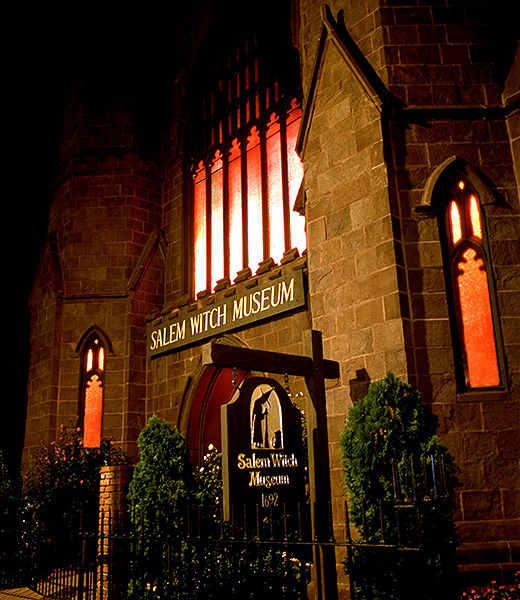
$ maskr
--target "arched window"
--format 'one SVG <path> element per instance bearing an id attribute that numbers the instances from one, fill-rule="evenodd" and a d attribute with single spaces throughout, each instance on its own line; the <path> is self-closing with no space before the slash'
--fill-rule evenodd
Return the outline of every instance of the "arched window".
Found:
<path id="1" fill-rule="evenodd" d="M 501 386 L 502 380 L 499 347 L 499 327 L 496 314 L 494 288 L 489 254 L 485 231 L 484 214 L 479 193 L 466 174 L 456 170 L 450 178 L 444 192 L 445 197 L 439 208 L 439 224 L 443 239 L 446 280 L 450 303 L 455 354 L 460 388 L 464 390 L 475 388 L 487 388 Z"/>
<path id="2" fill-rule="evenodd" d="M 298 54 L 291 45 L 289 29 L 278 31 L 275 21 L 262 25 L 262 18 L 252 18 L 249 24 L 257 27 L 246 31 L 236 28 L 226 37 L 219 28 L 219 42 L 212 43 L 202 66 L 195 70 L 196 87 L 191 96 L 187 140 L 191 166 L 192 225 L 191 230 L 193 265 L 191 288 L 196 294 L 202 290 L 212 290 L 221 278 L 234 279 L 239 271 L 249 266 L 254 273 L 260 262 L 270 257 L 279 262 L 287 249 L 296 248 L 301 252 L 306 248 L 305 218 L 294 209 L 303 177 L 303 166 L 295 150 L 301 116 Z M 278 2 L 275 11 L 282 11 L 284 3 Z M 270 12 L 263 8 L 262 14 Z"/>
<path id="3" fill-rule="evenodd" d="M 81 360 L 80 407 L 80 424 L 83 430 L 83 447 L 96 447 L 100 446 L 103 407 L 106 347 L 97 331 L 93 331 L 85 340 L 81 346 L 80 354 Z"/>

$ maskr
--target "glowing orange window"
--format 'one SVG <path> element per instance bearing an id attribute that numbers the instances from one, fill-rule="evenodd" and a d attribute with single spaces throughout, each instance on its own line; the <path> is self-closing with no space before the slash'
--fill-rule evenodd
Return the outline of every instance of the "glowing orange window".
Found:
<path id="1" fill-rule="evenodd" d="M 446 207 L 446 219 L 453 286 L 453 299 L 459 339 L 460 357 L 463 368 L 464 383 L 467 388 L 482 388 L 501 385 L 500 366 L 497 347 L 497 338 L 492 306 L 492 292 L 484 242 L 482 222 L 482 211 L 478 194 L 469 182 L 464 177 L 456 181 L 452 187 L 450 194 L 451 199 Z"/>
<path id="2" fill-rule="evenodd" d="M 297 248 L 301 253 L 306 249 L 305 218 L 294 209 L 303 178 L 303 165 L 295 150 L 301 118 L 300 94 L 293 84 L 284 83 L 284 74 L 276 71 L 276 64 L 285 62 L 273 53 L 275 66 L 264 67 L 265 49 L 255 34 L 222 57 L 215 57 L 216 64 L 206 77 L 192 108 L 193 133 L 189 138 L 192 160 L 192 207 L 193 289 L 195 293 L 205 290 L 213 290 L 218 280 L 224 278 L 235 279 L 238 272 L 247 267 L 254 273 L 260 262 L 270 257 L 278 264 L 287 250 Z"/>
<path id="3" fill-rule="evenodd" d="M 81 389 L 80 404 L 80 415 L 83 431 L 83 447 L 99 447 L 101 439 L 102 415 L 103 409 L 105 358 L 105 348 L 99 336 L 93 334 L 83 346 L 82 357 Z"/>

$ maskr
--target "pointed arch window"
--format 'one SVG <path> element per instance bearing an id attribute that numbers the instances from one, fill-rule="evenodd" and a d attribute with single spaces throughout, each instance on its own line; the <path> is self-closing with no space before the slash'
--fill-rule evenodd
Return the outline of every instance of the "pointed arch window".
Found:
<path id="1" fill-rule="evenodd" d="M 99 447 L 101 439 L 101 434 L 103 407 L 106 353 L 106 346 L 98 333 L 94 332 L 85 341 L 80 352 L 81 364 L 80 407 L 80 420 L 83 431 L 83 447 Z"/>
<path id="2" fill-rule="evenodd" d="M 448 185 L 446 201 L 442 205 L 442 211 L 439 217 L 439 224 L 443 233 L 447 288 L 449 293 L 452 316 L 452 326 L 459 381 L 461 389 L 501 387 L 503 381 L 500 357 L 500 339 L 491 266 L 485 233 L 483 209 L 478 191 L 465 174 L 457 172 Z"/>
<path id="3" fill-rule="evenodd" d="M 238 41 L 219 56 L 215 56 L 215 46 L 198 79 L 189 118 L 188 153 L 191 158 L 192 225 L 189 236 L 192 241 L 193 270 L 191 288 L 196 293 L 205 290 L 212 290 L 221 278 L 235 279 L 238 272 L 249 266 L 254 273 L 260 262 L 270 257 L 279 263 L 287 249 L 297 248 L 301 253 L 306 248 L 305 217 L 294 209 L 303 179 L 303 166 L 295 150 L 301 115 L 298 57 L 295 49 L 277 40 L 276 32 L 243 31 Z M 237 31 L 230 39 L 237 39 Z"/>

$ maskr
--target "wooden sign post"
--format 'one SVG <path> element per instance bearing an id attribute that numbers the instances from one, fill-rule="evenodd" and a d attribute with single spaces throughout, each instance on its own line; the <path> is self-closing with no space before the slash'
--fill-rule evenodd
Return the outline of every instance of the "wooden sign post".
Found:
<path id="1" fill-rule="evenodd" d="M 337 600 L 337 577 L 334 545 L 327 545 L 332 540 L 330 471 L 325 393 L 325 379 L 334 379 L 339 377 L 339 363 L 323 359 L 321 332 L 310 330 L 304 332 L 304 346 L 307 357 L 266 351 L 259 351 L 221 344 L 206 344 L 203 348 L 202 360 L 204 365 L 236 368 L 245 370 L 301 376 L 305 378 L 306 386 L 306 402 L 305 409 L 307 420 L 311 521 L 313 540 L 313 560 L 314 578 L 318 600 Z"/>

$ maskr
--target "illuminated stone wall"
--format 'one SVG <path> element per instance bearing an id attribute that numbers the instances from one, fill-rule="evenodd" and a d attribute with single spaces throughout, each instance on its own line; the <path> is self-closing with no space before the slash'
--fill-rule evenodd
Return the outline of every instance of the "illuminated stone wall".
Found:
<path id="1" fill-rule="evenodd" d="M 335 441 L 350 402 L 366 390 L 363 380 L 377 380 L 389 368 L 417 387 L 440 419 L 442 436 L 462 468 L 456 518 L 462 543 L 460 560 L 468 563 L 488 561 L 500 578 L 500 562 L 511 560 L 519 546 L 519 434 L 518 349 L 520 325 L 518 165 L 515 170 L 504 110 L 498 118 L 470 112 L 476 107 L 501 108 L 511 104 L 514 93 L 518 96 L 518 60 L 503 97 L 494 65 L 490 61 L 489 38 L 483 36 L 485 13 L 460 6 L 386 6 L 382 3 L 332 2 L 333 16 L 343 8 L 346 28 L 391 93 L 416 117 L 400 121 L 380 118 L 350 65 L 342 57 L 329 36 L 322 61 L 313 119 L 305 149 L 310 286 L 313 326 L 324 331 L 326 355 L 342 361 L 342 381 L 328 395 L 334 491 L 340 501 L 341 488 L 339 456 Z M 437 168 L 454 155 L 469 163 L 491 182 L 484 202 L 507 365 L 507 391 L 457 392 L 437 220 L 434 213 L 416 211 L 414 207 L 432 202 L 427 190 Z M 301 52 L 304 58 L 303 72 L 309 88 L 322 24 L 317 3 L 302 2 Z M 510 110 L 509 129 L 515 138 L 515 113 Z M 338 500 L 336 517 L 340 523 L 341 504 Z M 460 568 L 470 573 L 475 567 L 469 564 Z"/>
<path id="2" fill-rule="evenodd" d="M 190 405 L 202 374 L 200 343 L 151 361 L 146 356 L 146 327 L 177 312 L 183 315 L 300 268 L 308 278 L 308 308 L 226 335 L 226 342 L 261 350 L 302 353 L 302 331 L 311 327 L 322 332 L 325 357 L 340 362 L 340 378 L 327 383 L 333 512 L 339 538 L 344 527 L 339 437 L 350 405 L 365 394 L 368 384 L 391 370 L 417 387 L 439 418 L 442 436 L 462 468 L 456 517 L 463 546 L 459 555 L 469 573 L 486 561 L 498 573 L 504 564 L 512 567 L 520 538 L 519 473 L 520 275 L 518 171 L 520 149 L 518 115 L 508 108 L 518 97 L 518 61 L 507 81 L 495 66 L 483 10 L 472 2 L 439 8 L 435 2 L 395 6 L 378 0 L 329 2 L 333 22 L 342 9 L 347 31 L 364 57 L 350 61 L 336 44 L 317 0 L 300 0 L 298 18 L 293 18 L 293 37 L 300 51 L 304 106 L 312 102 L 302 141 L 308 248 L 305 257 L 288 254 L 282 265 L 263 264 L 258 273 L 245 273 L 237 283 L 225 282 L 213 293 L 190 298 L 186 283 L 191 264 L 185 239 L 189 206 L 186 184 L 187 158 L 184 154 L 185 96 L 194 62 L 212 17 L 212 7 L 180 6 L 159 71 L 168 85 L 147 104 L 150 111 L 163 102 L 169 109 L 156 126 L 154 143 L 143 133 L 142 104 L 114 83 L 86 81 L 71 88 L 49 229 L 53 233 L 45 247 L 32 295 L 31 363 L 25 459 L 40 438 L 53 439 L 60 425 L 78 413 L 79 358 L 75 349 L 84 332 L 95 324 L 105 332 L 113 347 L 107 356 L 103 433 L 114 437 L 135 459 L 137 434 L 154 413 L 186 429 Z M 453 156 L 467 162 L 478 174 L 486 193 L 482 196 L 497 293 L 507 385 L 501 390 L 461 393 L 457 390 L 438 226 L 431 206 L 435 177 Z M 291 394 L 301 397 L 303 381 L 290 377 Z"/>

